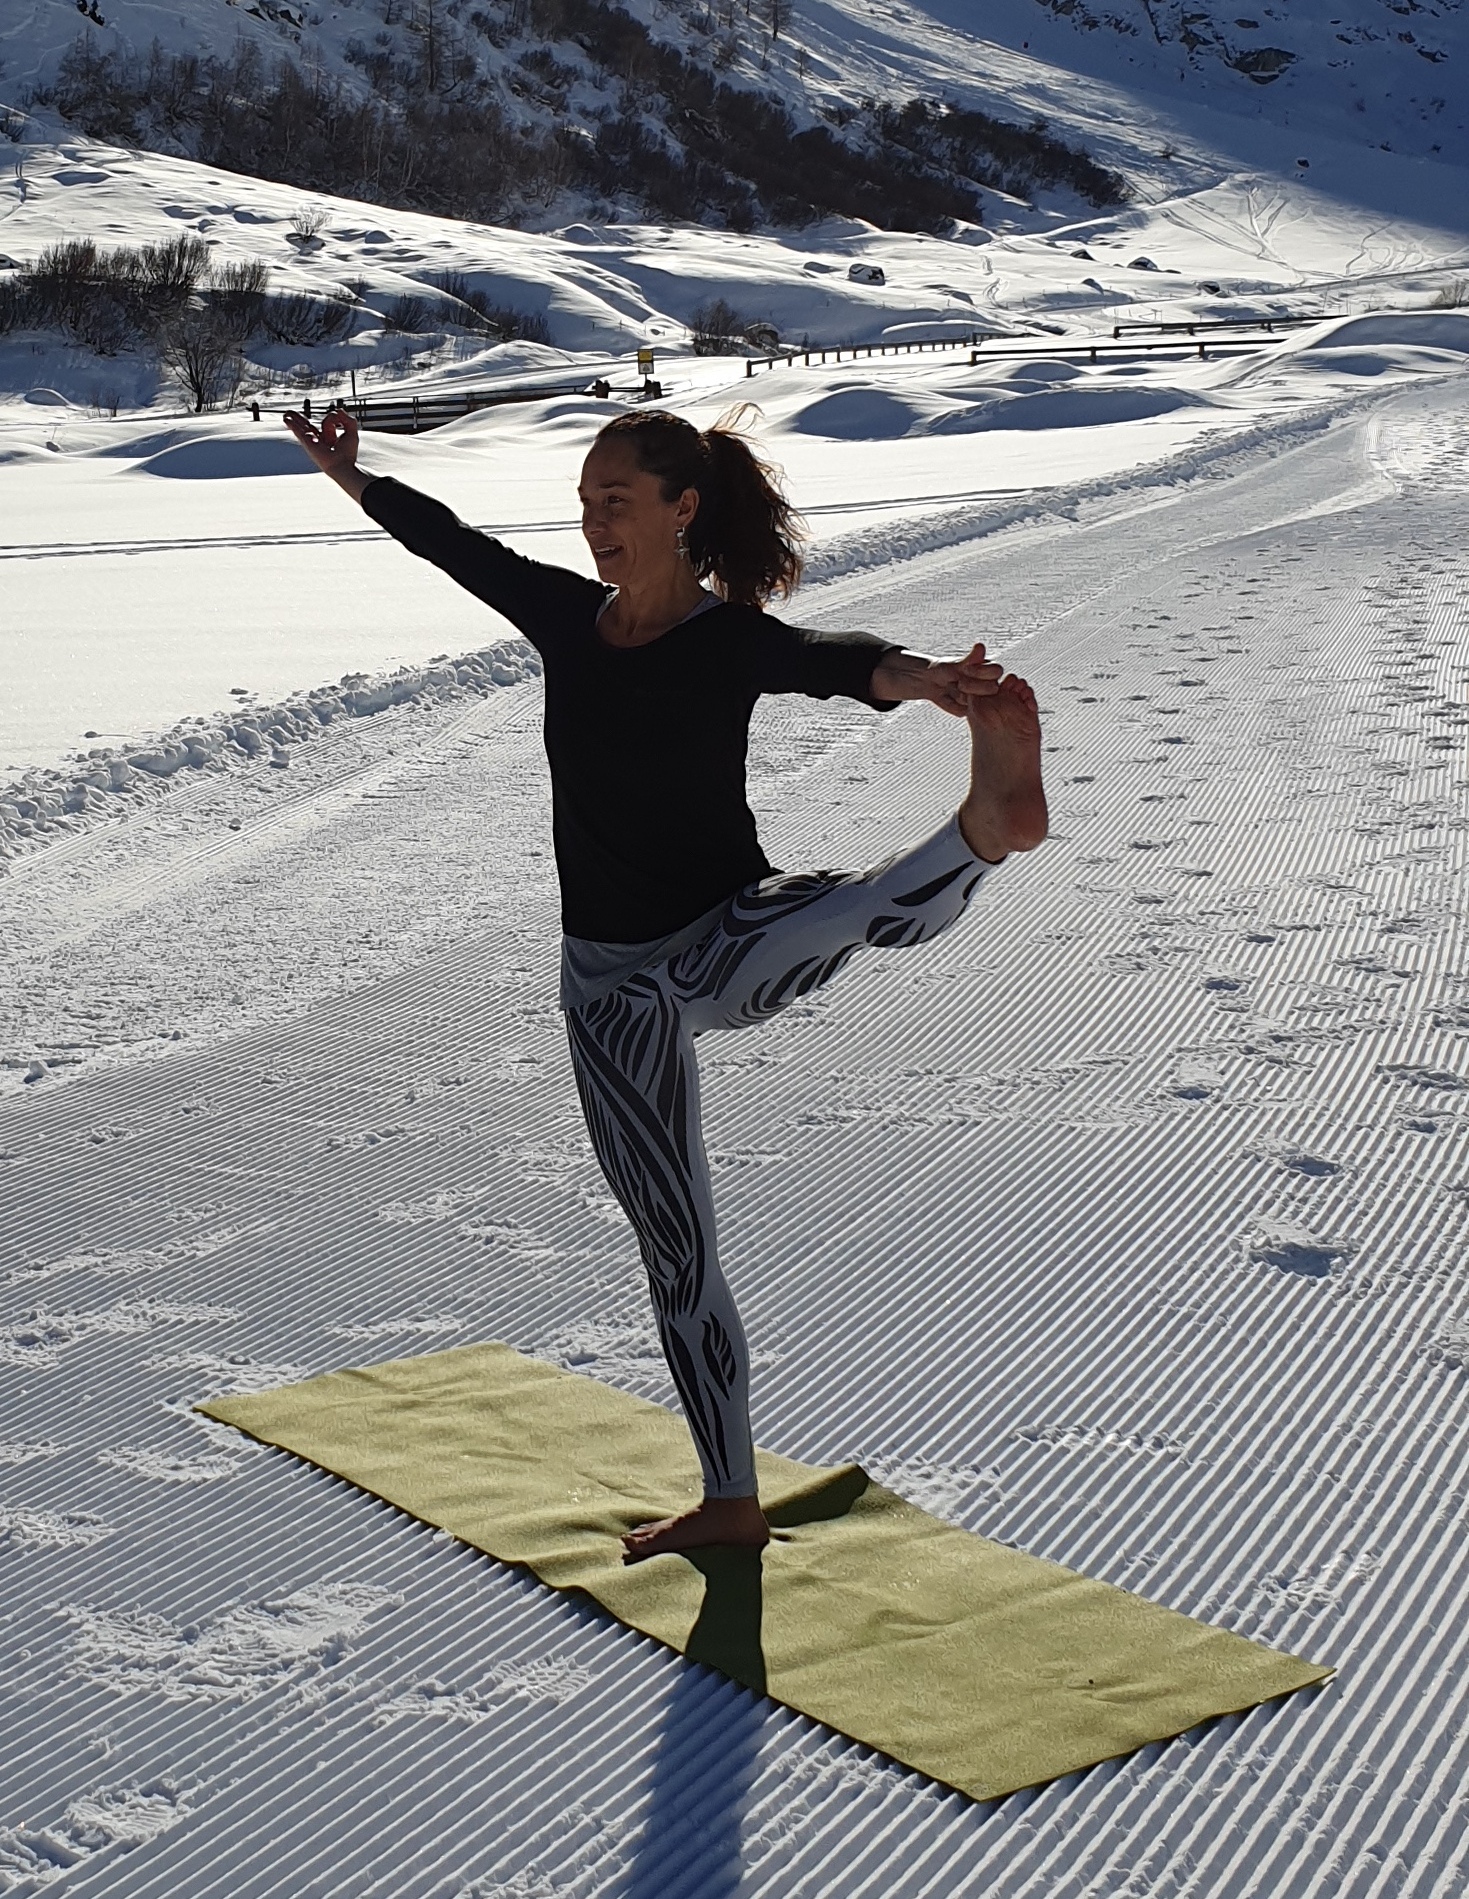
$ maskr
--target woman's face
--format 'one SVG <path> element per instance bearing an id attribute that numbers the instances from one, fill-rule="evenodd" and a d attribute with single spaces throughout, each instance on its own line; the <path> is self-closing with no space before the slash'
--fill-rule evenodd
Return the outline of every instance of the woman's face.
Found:
<path id="1" fill-rule="evenodd" d="M 601 579 L 622 588 L 668 585 L 681 566 L 677 532 L 691 522 L 699 504 L 697 490 L 689 489 L 672 502 L 664 500 L 660 478 L 639 468 L 630 444 L 613 440 L 596 443 L 585 461 L 579 485 L 582 514 L 581 527 Z"/>

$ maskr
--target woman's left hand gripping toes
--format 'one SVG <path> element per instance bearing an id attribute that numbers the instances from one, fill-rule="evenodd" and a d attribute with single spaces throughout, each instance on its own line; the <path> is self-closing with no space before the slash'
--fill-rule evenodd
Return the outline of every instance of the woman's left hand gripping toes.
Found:
<path id="1" fill-rule="evenodd" d="M 997 690 L 1003 671 L 1002 666 L 987 659 L 984 643 L 977 643 L 967 655 L 956 661 L 935 661 L 930 663 L 925 681 L 925 696 L 942 709 L 956 716 L 967 717 L 974 699 L 992 696 Z"/>

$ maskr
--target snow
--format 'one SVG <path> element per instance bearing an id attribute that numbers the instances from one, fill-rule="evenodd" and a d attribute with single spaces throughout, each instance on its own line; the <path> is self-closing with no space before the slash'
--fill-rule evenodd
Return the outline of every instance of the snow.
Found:
<path id="1" fill-rule="evenodd" d="M 0 339 L 0 1474 L 7 1752 L 0 1778 L 0 1893 L 661 1898 L 832 1893 L 1439 1899 L 1465 1880 L 1464 1463 L 1469 1328 L 1460 1287 L 1469 1172 L 1469 987 L 1463 925 L 1469 362 L 1463 174 L 1422 154 L 1458 120 L 1456 15 L 1430 15 L 1452 57 L 1424 60 L 1370 0 L 1346 15 L 1350 64 L 1323 78 L 1314 10 L 1259 26 L 1302 57 L 1268 88 L 1228 67 L 1217 35 L 1186 56 L 1162 0 L 1159 37 L 1100 32 L 1034 5 L 912 7 L 809 0 L 799 20 L 814 95 L 912 82 L 1078 129 L 1141 182 L 1124 212 L 1011 206 L 951 242 L 844 223 L 751 236 L 631 224 L 506 231 L 326 199 L 30 125 L 21 183 L 1 182 L 0 249 L 24 259 L 61 236 L 133 243 L 196 230 L 223 260 L 266 256 L 283 288 L 364 287 L 344 343 L 260 360 L 266 414 L 187 415 L 141 368 L 26 338 Z M 535 656 L 503 623 L 396 547 L 300 459 L 276 412 L 310 394 L 610 377 L 614 400 L 558 393 L 363 448 L 367 466 L 415 483 L 534 555 L 584 567 L 573 489 L 586 444 L 634 392 L 633 348 L 652 339 L 669 403 L 704 424 L 746 398 L 813 531 L 802 621 L 870 628 L 931 653 L 986 639 L 1042 690 L 1055 836 L 930 950 L 871 957 L 778 1024 L 701 1050 L 725 1243 L 754 1348 L 759 1440 L 811 1460 L 856 1459 L 929 1510 L 1243 1632 L 1338 1664 L 1336 1684 L 988 1808 L 972 1807 L 191 1412 L 195 1399 L 488 1336 L 669 1403 L 630 1236 L 586 1149 L 553 1000 L 556 914 Z M 761 706 L 751 748 L 751 791 L 772 855 L 792 865 L 874 859 L 953 808 L 964 750 L 940 714 L 778 700 Z M 451 269 L 552 322 L 550 346 L 388 334 L 379 305 Z M 686 319 L 717 294 L 818 355 L 772 368 L 689 353 Z M 1109 357 L 1113 324 L 1293 315 L 1307 327 Z M 78 30 L 70 0 L 31 0 L 5 24 L 12 76 Z M 851 345 L 967 334 L 1001 332 L 979 350 L 851 359 Z M 299 256 L 285 236 L 303 201 L 327 211 L 320 246 Z M 1384 95 L 1421 67 L 1450 103 Z M 346 7 L 319 27 L 327 55 L 365 21 Z M 146 15 L 183 45 L 204 15 Z M 282 28 L 238 8 L 229 21 L 273 44 Z"/>
<path id="2" fill-rule="evenodd" d="M 712 1147 L 732 1269 L 756 1344 L 760 1439 L 813 1460 L 859 1456 L 925 1508 L 1244 1632 L 1337 1662 L 1338 1684 L 988 1809 L 949 1797 L 297 1466 L 189 1416 L 191 1398 L 488 1335 L 668 1401 L 631 1243 L 584 1147 L 551 994 L 555 916 L 535 680 L 328 725 L 283 774 L 246 762 L 16 862 L 2 920 L 18 983 L 5 1034 L 56 1065 L 0 1106 L 9 1331 L 4 1478 L 14 1726 L 0 1867 L 27 1892 L 95 1811 L 84 1890 L 160 1894 L 813 1891 L 1052 1893 L 1058 1866 L 1092 1889 L 1319 1896 L 1388 1867 L 1395 1893 L 1453 1891 L 1464 1855 L 1461 1529 L 1465 1322 L 1457 1282 L 1466 1159 L 1463 948 L 1466 382 L 1447 368 L 1341 395 L 1332 425 L 1235 435 L 1184 479 L 1143 476 L 886 568 L 853 568 L 812 591 L 806 613 L 950 651 L 979 627 L 1043 685 L 1056 837 L 932 949 L 856 962 L 827 997 L 704 1052 Z M 792 864 L 877 856 L 949 807 L 964 752 L 941 715 L 769 701 L 754 738 L 751 785 L 771 847 Z"/>
<path id="3" fill-rule="evenodd" d="M 241 708 L 265 731 L 277 705 L 344 694 L 328 681 L 407 668 L 394 691 L 464 688 L 452 665 L 482 646 L 517 678 L 530 657 L 498 646 L 512 631 L 400 553 L 311 469 L 275 418 L 122 419 L 75 416 L 38 425 L 24 409 L 0 424 L 8 613 L 0 629 L 0 657 L 15 685 L 0 711 L 0 842 L 17 843 L 15 810 L 38 799 L 70 828 L 86 814 L 64 808 L 70 788 L 99 774 L 98 799 L 113 763 L 158 771 L 168 760 L 222 770 Z M 1035 361 L 969 365 L 969 352 L 779 367 L 747 379 L 738 360 L 668 358 L 669 399 L 702 424 L 744 399 L 757 401 L 761 436 L 784 467 L 813 529 L 813 566 L 827 577 L 869 560 L 885 533 L 940 523 L 950 539 L 986 525 L 985 509 L 1014 497 L 1095 488 L 1197 446 L 1222 449 L 1243 432 L 1308 417 L 1355 392 L 1458 368 L 1463 318 L 1433 312 L 1351 321 L 1269 339 L 1252 354 L 1057 361 L 1054 338 L 1038 342 Z M 539 557 L 584 567 L 573 490 L 582 455 L 614 406 L 587 398 L 551 398 L 481 412 L 418 438 L 368 436 L 363 465 L 435 492 L 468 520 L 521 539 Z"/>

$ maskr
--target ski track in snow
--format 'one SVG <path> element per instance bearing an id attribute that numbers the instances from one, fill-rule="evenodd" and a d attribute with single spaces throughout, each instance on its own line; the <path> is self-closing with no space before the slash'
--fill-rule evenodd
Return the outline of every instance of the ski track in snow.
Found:
<path id="1" fill-rule="evenodd" d="M 1469 1320 L 1460 1283 L 1469 1205 L 1469 966 L 1463 924 L 1469 397 L 1441 384 L 1307 440 L 1205 495 L 1142 493 L 1133 511 L 946 550 L 827 589 L 820 613 L 941 652 L 982 633 L 1037 682 L 1047 713 L 1054 840 L 995 879 L 969 921 L 924 951 L 867 957 L 780 1024 L 701 1048 L 729 1265 L 756 1350 L 756 1435 L 790 1456 L 847 1461 L 965 1526 L 1339 1667 L 1335 1683 L 989 1806 L 976 1806 L 706 1672 L 335 1481 L 188 1412 L 205 1394 L 489 1336 L 667 1400 L 633 1246 L 590 1162 L 551 996 L 556 923 L 534 684 L 464 707 L 399 709 L 412 797 L 337 798 L 332 774 L 361 768 L 366 738 L 312 747 L 321 778 L 269 845 L 236 855 L 177 806 L 31 864 L 6 931 L 36 957 L 23 1008 L 39 1042 L 105 1015 L 112 1058 L 0 1101 L 6 1219 L 0 1238 L 0 1548 L 6 1620 L 0 1892 L 297 1899 L 852 1894 L 1440 1899 L 1465 1879 Z M 869 860 L 942 818 L 960 787 L 964 749 L 941 715 L 770 701 L 760 715 L 751 776 L 772 858 L 790 864 Z M 385 968 L 349 948 L 370 934 L 400 946 Z M 150 1061 L 160 1025 L 190 1031 Z"/>

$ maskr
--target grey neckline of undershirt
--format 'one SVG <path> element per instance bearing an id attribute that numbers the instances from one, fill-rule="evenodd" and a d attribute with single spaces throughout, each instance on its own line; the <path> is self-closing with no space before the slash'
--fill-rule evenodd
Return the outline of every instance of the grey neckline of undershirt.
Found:
<path id="1" fill-rule="evenodd" d="M 720 596 L 707 588 L 701 588 L 702 598 L 688 613 L 665 629 L 666 633 L 722 603 Z M 597 612 L 595 622 L 599 623 L 602 617 L 618 597 L 618 590 L 614 588 Z M 622 649 L 615 648 L 611 650 L 637 650 L 633 648 Z M 648 645 L 655 644 L 656 640 L 643 643 Z M 659 639 L 665 636 L 660 634 Z"/>

